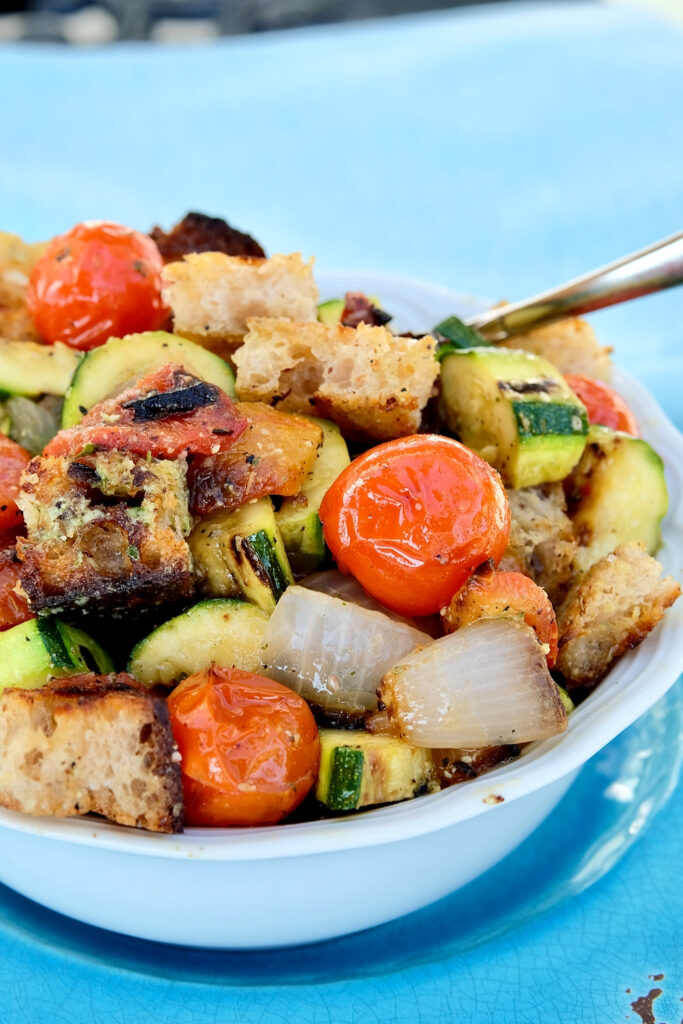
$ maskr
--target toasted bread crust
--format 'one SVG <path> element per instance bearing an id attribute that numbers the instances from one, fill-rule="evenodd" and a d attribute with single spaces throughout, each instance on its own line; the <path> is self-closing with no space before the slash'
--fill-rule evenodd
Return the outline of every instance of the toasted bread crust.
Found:
<path id="1" fill-rule="evenodd" d="M 239 345 L 247 329 L 247 319 L 255 316 L 284 317 L 304 321 L 316 321 L 318 293 L 312 274 L 313 260 L 304 262 L 300 254 L 277 254 L 267 259 L 231 256 L 213 251 L 186 255 L 182 261 L 168 264 L 163 271 L 164 299 L 173 312 L 175 332 L 215 349 L 217 344 Z"/>
<path id="2" fill-rule="evenodd" d="M 116 823 L 169 833 L 182 830 L 182 789 L 179 754 L 170 727 L 169 714 L 164 700 L 153 696 L 130 676 L 95 676 L 91 674 L 55 680 L 36 690 L 8 688 L 0 695 L 0 805 L 32 815 L 70 816 L 95 812 Z"/>
<path id="3" fill-rule="evenodd" d="M 567 514 L 567 507 L 562 485 L 558 483 L 507 491 L 511 513 L 511 526 L 508 546 L 500 568 L 521 570 L 545 590 L 554 604 L 564 595 L 570 581 L 577 544 L 570 519 Z"/>
<path id="4" fill-rule="evenodd" d="M 663 617 L 665 611 L 681 593 L 680 585 L 670 577 L 661 578 L 662 566 L 646 552 L 644 545 L 634 542 L 620 547 L 594 565 L 583 578 L 573 586 L 558 613 L 559 651 L 556 667 L 563 675 L 570 686 L 592 686 L 604 676 L 616 659 L 626 651 L 638 645 Z"/>
<path id="5" fill-rule="evenodd" d="M 361 324 L 356 328 L 289 321 L 284 319 L 252 318 L 243 346 L 235 353 L 234 362 L 237 367 L 236 390 L 241 399 L 276 404 L 282 410 L 298 413 L 316 413 L 337 423 L 348 438 L 384 440 L 416 432 L 420 426 L 421 412 L 429 398 L 439 365 L 434 358 L 435 340 L 428 335 L 418 338 L 395 336 L 386 328 Z"/>

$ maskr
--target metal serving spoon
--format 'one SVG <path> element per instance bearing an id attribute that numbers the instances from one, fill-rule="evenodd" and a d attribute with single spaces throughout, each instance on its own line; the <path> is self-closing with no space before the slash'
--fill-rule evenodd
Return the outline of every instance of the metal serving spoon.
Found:
<path id="1" fill-rule="evenodd" d="M 508 337 L 572 316 L 580 315 L 678 285 L 683 283 L 683 231 L 573 280 L 559 287 L 520 302 L 504 305 L 467 318 L 464 322 L 490 341 L 501 341 Z"/>

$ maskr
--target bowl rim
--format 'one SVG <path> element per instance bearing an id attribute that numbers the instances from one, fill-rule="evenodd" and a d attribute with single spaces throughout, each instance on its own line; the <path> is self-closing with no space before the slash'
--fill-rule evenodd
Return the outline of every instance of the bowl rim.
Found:
<path id="1" fill-rule="evenodd" d="M 669 609 L 665 620 L 639 647 L 625 654 L 597 688 L 571 715 L 566 733 L 529 745 L 522 757 L 462 786 L 346 817 L 247 829 L 189 829 L 177 835 L 150 833 L 92 818 L 35 818 L 0 807 L 0 827 L 43 838 L 122 853 L 163 858 L 220 861 L 269 860 L 295 856 L 335 853 L 351 848 L 374 846 L 418 837 L 494 810 L 497 805 L 524 797 L 573 772 L 643 714 L 675 683 L 683 669 L 683 600 Z M 683 437 L 645 387 L 623 369 L 614 366 L 613 382 L 635 411 L 644 433 L 664 460 L 669 491 L 669 509 L 663 528 L 663 545 L 657 555 L 668 573 L 677 571 L 676 552 L 683 549 Z M 490 303 L 408 276 L 380 271 L 318 271 L 315 276 L 322 290 L 340 293 L 352 281 L 354 287 L 369 291 L 395 292 L 386 306 L 398 308 L 408 300 L 411 318 L 418 314 L 430 325 L 454 311 L 486 308 Z"/>

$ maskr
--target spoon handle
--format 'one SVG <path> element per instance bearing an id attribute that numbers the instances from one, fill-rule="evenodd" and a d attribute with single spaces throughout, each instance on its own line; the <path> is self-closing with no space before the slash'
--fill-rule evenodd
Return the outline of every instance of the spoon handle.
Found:
<path id="1" fill-rule="evenodd" d="M 671 287 L 683 283 L 683 231 L 560 286 L 524 301 L 504 305 L 468 318 L 465 322 L 491 341 L 497 341 L 569 317 L 583 314 Z"/>

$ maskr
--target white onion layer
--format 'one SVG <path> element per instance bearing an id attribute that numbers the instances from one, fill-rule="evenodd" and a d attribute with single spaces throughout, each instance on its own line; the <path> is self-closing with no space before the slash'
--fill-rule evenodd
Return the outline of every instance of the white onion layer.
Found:
<path id="1" fill-rule="evenodd" d="M 380 698 L 403 736 L 416 745 L 432 748 L 471 747 L 527 742 L 555 735 L 566 728 L 567 718 L 557 687 L 548 671 L 545 656 L 532 629 L 516 619 L 502 617 L 479 620 L 430 644 L 427 648 L 402 659 L 384 676 L 380 689 Z"/>
<path id="2" fill-rule="evenodd" d="M 289 586 L 279 601 L 267 625 L 264 641 L 262 673 L 296 690 L 307 700 L 328 710 L 363 711 L 377 709 L 377 688 L 384 673 L 400 658 L 409 654 L 419 645 L 431 643 L 431 638 L 408 624 L 397 622 L 379 612 L 300 586 Z"/>

